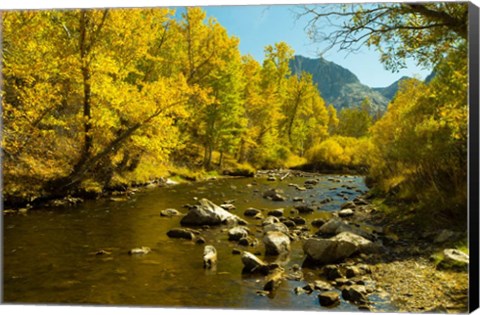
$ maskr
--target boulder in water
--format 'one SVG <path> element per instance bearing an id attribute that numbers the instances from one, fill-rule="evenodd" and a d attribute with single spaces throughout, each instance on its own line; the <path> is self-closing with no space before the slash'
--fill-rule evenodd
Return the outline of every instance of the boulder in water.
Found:
<path id="1" fill-rule="evenodd" d="M 206 245 L 204 249 L 203 258 L 203 264 L 205 269 L 211 269 L 216 266 L 217 262 L 217 252 L 214 246 L 210 245 Z"/>
<path id="2" fill-rule="evenodd" d="M 268 273 L 269 269 L 267 264 L 253 254 L 247 251 L 244 251 L 241 256 L 241 259 L 244 266 L 243 271 L 245 273 L 253 273 L 258 272 L 264 274 Z"/>
<path id="3" fill-rule="evenodd" d="M 340 298 L 338 293 L 333 291 L 328 291 L 326 292 L 320 293 L 318 296 L 320 305 L 323 306 L 332 306 L 336 305 L 340 303 Z"/>
<path id="4" fill-rule="evenodd" d="M 316 207 L 307 205 L 298 205 L 294 207 L 300 213 L 311 213 L 315 211 L 316 209 Z"/>
<path id="5" fill-rule="evenodd" d="M 270 231 L 274 231 L 281 232 L 287 235 L 289 234 L 289 229 L 284 223 L 278 222 L 279 223 L 274 223 L 263 226 L 263 232 L 266 233 Z"/>
<path id="6" fill-rule="evenodd" d="M 290 238 L 285 234 L 281 232 L 277 231 L 269 231 L 264 235 L 263 241 L 265 245 L 265 255 L 279 255 L 284 254 L 290 252 Z"/>
<path id="7" fill-rule="evenodd" d="M 263 290 L 271 292 L 275 290 L 280 284 L 283 279 L 284 272 L 284 268 L 278 267 L 273 270 L 266 278 L 266 282 L 263 288 Z"/>
<path id="8" fill-rule="evenodd" d="M 372 244 L 372 242 L 358 235 L 348 232 L 343 232 L 329 239 L 325 239 L 311 238 L 306 241 L 303 246 L 303 249 L 308 258 L 316 262 L 325 264 L 330 263 L 337 262 L 350 256 L 355 253 L 369 251 Z"/>
<path id="9" fill-rule="evenodd" d="M 195 234 L 199 234 L 199 232 L 191 229 L 183 228 L 173 228 L 167 232 L 167 236 L 171 238 L 177 238 L 189 240 L 193 240 L 195 238 Z"/>
<path id="10" fill-rule="evenodd" d="M 261 210 L 254 208 L 249 208 L 244 211 L 244 216 L 251 217 L 253 217 L 259 214 L 261 214 Z"/>
<path id="11" fill-rule="evenodd" d="M 234 227 L 228 230 L 228 239 L 230 240 L 237 241 L 243 238 L 247 238 L 250 233 L 249 229 L 247 227 L 241 226 L 236 226 L 238 227 Z"/>
<path id="12" fill-rule="evenodd" d="M 282 217 L 284 213 L 284 209 L 282 208 L 278 208 L 280 209 L 275 209 L 268 211 L 267 215 L 270 216 L 278 217 Z"/>
<path id="13" fill-rule="evenodd" d="M 235 215 L 218 206 L 212 202 L 206 199 L 201 199 L 198 204 L 193 208 L 184 216 L 180 222 L 182 225 L 191 226 L 215 225 L 226 224 L 234 224 L 247 225 L 246 221 Z"/>

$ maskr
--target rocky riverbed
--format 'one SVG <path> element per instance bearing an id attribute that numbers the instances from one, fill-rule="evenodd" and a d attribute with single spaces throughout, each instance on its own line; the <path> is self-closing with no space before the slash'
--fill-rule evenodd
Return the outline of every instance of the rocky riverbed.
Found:
<path id="1" fill-rule="evenodd" d="M 27 212 L 6 213 L 6 301 L 56 302 L 149 305 L 203 306 L 224 306 L 248 308 L 312 309 L 319 308 L 345 310 L 396 311 L 427 311 L 452 312 L 465 311 L 468 283 L 465 262 L 440 263 L 431 256 L 450 248 L 463 235 L 447 229 L 424 232 L 406 222 L 393 221 L 373 206 L 360 177 L 315 174 L 290 171 L 259 171 L 254 179 L 226 180 L 213 180 L 191 185 L 172 185 L 162 188 L 149 187 L 145 193 L 138 192 L 84 205 L 74 204 L 71 211 L 65 208 L 59 212 Z M 38 279 L 39 285 L 57 287 L 59 282 L 69 286 L 61 293 L 42 289 L 42 295 L 35 291 L 35 282 L 19 281 L 32 272 L 31 280 L 49 274 L 48 279 Z M 28 269 L 19 268 L 18 261 L 29 261 L 29 253 L 23 249 L 28 246 L 33 254 L 44 257 L 41 263 Z M 85 233 L 75 233 L 72 226 L 89 227 Z M 49 224 L 51 215 L 56 217 L 54 226 Z M 35 239 L 27 238 L 30 230 L 35 233 Z M 51 243 L 44 239 L 46 234 L 53 237 Z M 93 283 L 84 287 L 85 277 Z M 63 239 L 75 242 L 66 244 L 61 245 Z M 78 298 L 87 292 L 92 291 L 90 296 Z M 117 286 L 119 280 L 129 284 Z M 191 290 L 180 289 L 191 284 Z M 95 270 L 96 275 L 84 271 Z M 454 256 L 464 257 L 453 251 Z"/>
<path id="2" fill-rule="evenodd" d="M 375 300 L 380 299 L 384 304 L 387 299 L 400 311 L 413 312 L 431 311 L 442 312 L 462 312 L 467 310 L 468 279 L 466 269 L 467 263 L 455 261 L 456 265 L 441 269 L 430 255 L 459 235 L 447 230 L 417 237 L 418 231 L 399 225 L 397 231 L 406 232 L 399 236 L 385 229 L 385 217 L 364 197 L 357 197 L 345 203 L 334 213 L 332 219 L 311 221 L 317 230 L 312 232 L 306 225 L 307 221 L 302 217 L 302 213 L 314 212 L 316 207 L 299 199 L 300 203 L 295 205 L 288 216 L 282 208 L 267 211 L 252 208 L 246 209 L 243 215 L 253 217 L 260 223 L 255 225 L 256 233 L 251 232 L 246 221 L 226 211 L 234 209 L 234 205 L 228 203 L 218 206 L 205 199 L 200 200 L 198 205 L 188 206 L 190 210 L 181 221 L 181 225 L 194 226 L 226 225 L 230 241 L 252 248 L 248 250 L 234 250 L 232 254 L 240 254 L 244 266 L 243 273 L 259 273 L 265 276 L 263 287 L 256 292 L 260 295 L 271 295 L 281 282 L 293 279 L 303 281 L 305 285 L 294 288 L 296 295 L 317 293 L 320 306 L 331 307 L 340 304 L 340 299 L 350 302 L 362 310 L 376 310 Z M 305 276 L 298 264 L 286 269 L 290 248 L 290 242 L 302 241 L 305 258 L 303 265 L 318 270 L 317 276 Z M 271 189 L 263 192 L 263 198 L 280 202 L 292 198 L 279 189 Z M 270 172 L 259 175 L 266 177 L 268 181 L 286 180 L 291 172 Z M 274 257 L 273 262 L 268 263 L 252 254 L 259 243 L 263 243 L 265 257 Z M 302 191 L 319 183 L 319 179 L 311 178 L 304 181 L 304 186 L 292 183 L 288 185 Z M 187 227 L 183 232 L 187 239 L 192 239 L 192 234 Z M 353 189 L 344 184 L 345 189 Z M 320 203 L 328 203 L 328 198 Z M 448 235 L 439 239 L 442 234 Z"/>

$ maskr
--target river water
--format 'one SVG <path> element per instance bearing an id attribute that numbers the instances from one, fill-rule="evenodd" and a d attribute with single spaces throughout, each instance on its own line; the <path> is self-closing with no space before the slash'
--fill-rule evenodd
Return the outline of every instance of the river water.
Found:
<path id="1" fill-rule="evenodd" d="M 303 197 L 306 203 L 319 202 L 329 196 L 333 201 L 321 205 L 321 211 L 302 216 L 309 222 L 316 217 L 327 216 L 346 201 L 338 194 L 342 194 L 350 200 L 367 190 L 361 176 L 318 176 L 319 184 L 305 191 L 298 191 L 287 183 L 303 184 L 306 178 L 288 178 L 283 181 L 270 182 L 261 178 L 221 179 L 214 181 L 181 184 L 173 186 L 148 189 L 138 192 L 126 201 L 97 200 L 66 208 L 48 208 L 31 210 L 25 215 L 7 215 L 3 216 L 4 244 L 3 270 L 4 274 L 4 303 L 119 305 L 177 307 L 181 306 L 221 308 L 306 310 L 327 310 L 319 305 L 317 293 L 296 295 L 293 289 L 319 278 L 319 270 L 304 268 L 305 281 L 284 281 L 272 296 L 259 296 L 256 291 L 262 289 L 264 282 L 263 276 L 246 276 L 241 273 L 243 267 L 240 256 L 231 254 L 233 248 L 261 253 L 260 258 L 265 259 L 262 244 L 256 248 L 247 248 L 229 241 L 225 227 L 215 227 L 201 232 L 207 243 L 214 245 L 218 252 L 218 265 L 216 271 L 204 271 L 202 258 L 204 246 L 191 241 L 168 238 L 166 234 L 169 229 L 180 226 L 180 217 L 166 218 L 159 215 L 160 211 L 167 208 L 175 208 L 183 212 L 187 211 L 182 205 L 195 203 L 195 198 L 206 198 L 217 204 L 233 199 L 237 208 L 232 212 L 247 220 L 251 229 L 261 241 L 260 222 L 243 216 L 244 210 L 249 207 L 268 209 L 285 208 L 286 217 L 294 204 L 293 196 Z M 283 202 L 275 202 L 262 198 L 262 193 L 271 188 L 282 188 L 290 200 Z M 302 241 L 294 241 L 286 269 L 303 261 Z M 129 256 L 128 250 L 141 246 L 149 246 L 153 251 L 144 256 Z M 335 310 L 348 311 L 357 310 L 356 306 L 342 300 Z M 111 251 L 111 255 L 95 256 L 100 249 Z M 306 223 L 312 232 L 316 229 Z"/>

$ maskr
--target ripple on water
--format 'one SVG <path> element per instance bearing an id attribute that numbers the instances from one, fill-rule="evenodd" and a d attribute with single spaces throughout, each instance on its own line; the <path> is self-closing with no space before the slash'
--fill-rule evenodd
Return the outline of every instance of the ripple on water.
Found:
<path id="1" fill-rule="evenodd" d="M 5 279 L 13 279 L 19 275 L 29 281 L 5 281 L 4 296 L 6 302 L 93 303 L 102 304 L 217 307 L 260 309 L 327 310 L 319 305 L 317 293 L 296 295 L 293 290 L 306 282 L 284 280 L 274 294 L 262 297 L 256 293 L 263 288 L 264 276 L 244 277 L 241 272 L 243 266 L 239 255 L 232 255 L 233 247 L 260 253 L 264 260 L 262 244 L 258 248 L 244 247 L 229 241 L 223 226 L 200 231 L 207 244 L 214 244 L 218 253 L 218 265 L 215 271 L 204 271 L 203 266 L 203 246 L 190 241 L 169 239 L 165 232 L 179 225 L 181 217 L 163 218 L 159 215 L 161 210 L 169 208 L 182 209 L 183 205 L 196 203 L 194 197 L 206 198 L 218 204 L 233 200 L 237 210 L 231 211 L 249 222 L 257 239 L 262 238 L 256 227 L 260 221 L 242 215 L 250 207 L 267 210 L 285 208 L 285 216 L 291 216 L 290 211 L 297 202 L 293 200 L 294 196 L 303 199 L 304 203 L 317 205 L 320 210 L 307 214 L 300 214 L 308 221 L 305 226 L 312 231 L 311 220 L 318 218 L 330 219 L 333 210 L 337 210 L 345 201 L 338 193 L 340 189 L 350 192 L 346 197 L 351 200 L 360 193 L 340 186 L 347 183 L 359 190 L 367 191 L 361 177 L 330 176 L 314 176 L 319 182 L 303 192 L 288 183 L 304 186 L 306 178 L 289 177 L 283 181 L 267 182 L 266 178 L 219 179 L 215 181 L 183 184 L 137 192 L 135 196 L 124 202 L 113 202 L 106 200 L 88 201 L 71 209 L 56 210 L 40 209 L 25 217 L 15 216 L 5 216 L 5 248 L 4 265 Z M 286 270 L 295 264 L 302 265 L 303 255 L 300 241 L 293 241 L 290 258 L 284 262 Z M 275 202 L 262 197 L 263 192 L 272 188 L 282 189 L 289 200 L 282 202 Z M 135 258 L 127 254 L 130 249 L 144 246 L 150 247 L 152 252 Z M 352 311 L 358 307 L 343 301 L 335 310 Z M 107 248 L 111 255 L 104 257 L 98 257 L 90 253 Z M 380 297 L 374 297 L 380 305 L 384 305 Z M 23 251 L 10 252 L 23 246 Z M 383 310 L 388 310 L 388 306 L 381 306 Z M 304 270 L 316 274 L 315 270 Z M 320 203 L 328 198 L 328 202 Z"/>

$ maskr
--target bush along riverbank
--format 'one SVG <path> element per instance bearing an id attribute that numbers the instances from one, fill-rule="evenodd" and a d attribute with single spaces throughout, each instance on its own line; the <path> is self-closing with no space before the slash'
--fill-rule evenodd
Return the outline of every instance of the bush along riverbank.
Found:
<path id="1" fill-rule="evenodd" d="M 214 180 L 225 177 L 254 177 L 256 170 L 247 164 L 230 163 L 229 167 L 208 171 L 202 168 L 197 169 L 177 166 L 172 165 L 168 167 L 164 166 L 162 169 L 158 169 L 149 176 L 127 175 L 123 178 L 115 178 L 104 185 L 91 180 L 87 180 L 81 185 L 74 190 L 61 194 L 49 193 L 39 188 L 36 190 L 34 185 L 27 191 L 26 183 L 19 183 L 19 185 L 25 186 L 21 193 L 10 194 L 3 192 L 3 203 L 4 213 L 11 214 L 18 212 L 23 213 L 31 209 L 42 207 L 64 207 L 76 205 L 90 199 L 109 198 L 113 200 L 122 200 L 131 196 L 140 190 L 167 186 L 185 182 Z"/>

